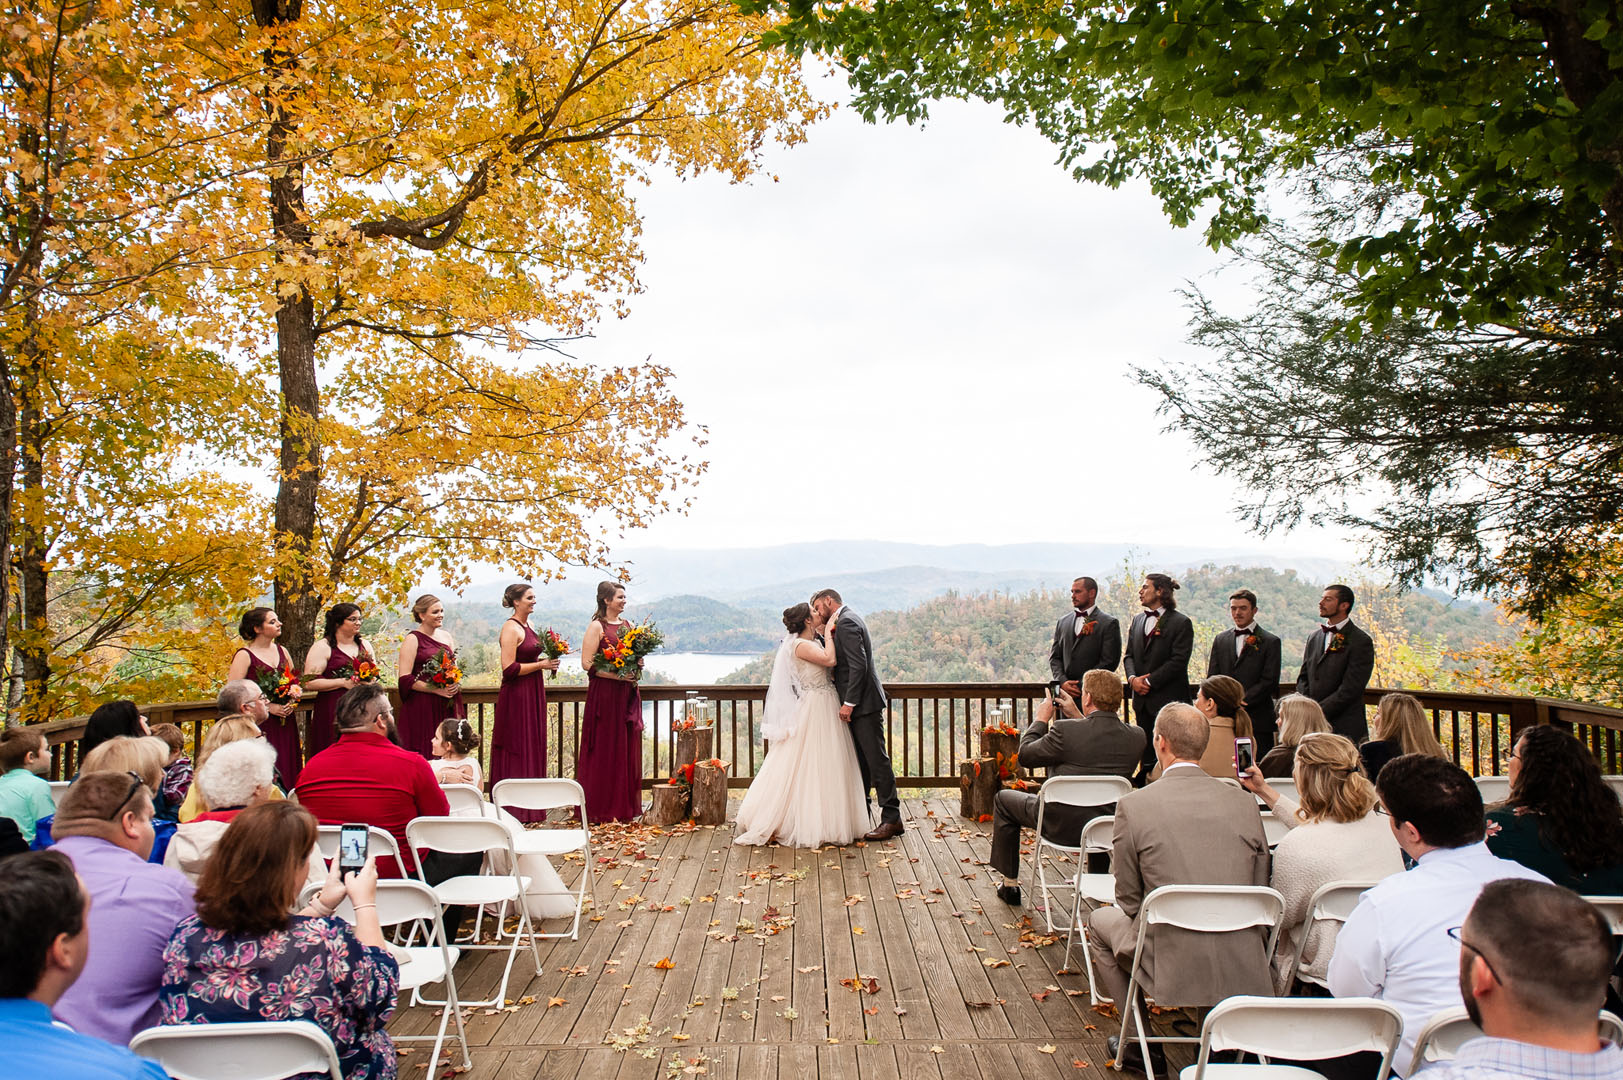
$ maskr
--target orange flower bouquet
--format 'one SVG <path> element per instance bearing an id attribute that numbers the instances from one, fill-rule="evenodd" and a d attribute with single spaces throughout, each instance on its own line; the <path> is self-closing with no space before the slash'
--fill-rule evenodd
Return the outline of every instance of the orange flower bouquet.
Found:
<path id="1" fill-rule="evenodd" d="M 570 643 L 549 626 L 537 636 L 544 655 L 550 660 L 555 660 L 568 654 L 571 648 Z M 556 671 L 552 675 L 556 679 Z"/>
<path id="2" fill-rule="evenodd" d="M 640 677 L 643 659 L 663 644 L 663 633 L 650 621 L 630 627 L 620 634 L 617 644 L 605 638 L 594 657 L 593 670 L 604 674 L 635 679 Z"/>
<path id="3" fill-rule="evenodd" d="M 419 672 L 418 679 L 434 687 L 444 688 L 460 683 L 463 678 L 463 673 L 457 664 L 454 652 L 449 649 L 444 649 L 428 659 Z"/>
<path id="4" fill-rule="evenodd" d="M 300 686 L 299 676 L 290 665 L 279 670 L 261 671 L 256 680 L 264 695 L 274 704 L 287 704 L 297 700 L 299 696 L 296 692 Z"/>
<path id="5" fill-rule="evenodd" d="M 380 677 L 380 669 L 377 663 L 368 656 L 361 656 L 340 671 L 339 678 L 354 679 L 361 683 L 370 683 L 377 682 Z"/>

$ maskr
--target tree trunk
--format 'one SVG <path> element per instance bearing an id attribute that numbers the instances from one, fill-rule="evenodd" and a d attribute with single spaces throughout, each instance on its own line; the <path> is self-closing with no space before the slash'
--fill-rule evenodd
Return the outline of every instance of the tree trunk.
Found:
<path id="1" fill-rule="evenodd" d="M 975 821 L 990 821 L 993 808 L 993 803 L 1000 786 L 995 758 L 986 757 L 960 763 L 961 815 Z"/>
<path id="2" fill-rule="evenodd" d="M 681 786 L 669 784 L 656 784 L 652 789 L 652 799 L 650 807 L 643 816 L 644 823 L 661 827 L 667 827 L 683 821 L 688 815 L 688 798 L 686 790 Z"/>
<path id="3" fill-rule="evenodd" d="M 44 530 L 44 432 L 39 397 L 43 383 L 43 360 L 32 325 L 18 353 L 16 370 L 17 460 L 22 498 L 21 513 L 12 517 L 21 600 L 17 652 L 21 662 L 22 694 L 21 710 L 24 721 L 40 719 L 37 709 L 48 686 L 51 671 L 47 597 L 48 577 L 47 557 L 48 545 Z M 36 323 L 39 314 L 37 302 L 32 298 L 24 304 L 29 322 Z"/>
<path id="4" fill-rule="evenodd" d="M 996 757 L 1000 754 L 1007 758 L 1017 758 L 1019 739 L 1018 734 L 1010 734 L 990 728 L 982 728 L 979 737 L 979 755 L 983 757 Z"/>
<path id="5" fill-rule="evenodd" d="M 725 823 L 727 815 L 728 790 L 727 783 L 727 762 L 703 761 L 695 768 L 692 789 L 692 804 L 694 820 L 701 825 L 720 825 Z"/>
<path id="6" fill-rule="evenodd" d="M 285 626 L 282 641 L 297 666 L 314 640 L 323 598 L 313 578 L 321 454 L 319 435 L 320 400 L 316 372 L 316 328 L 313 299 L 302 286 L 282 296 L 277 277 L 268 284 L 279 293 L 279 306 L 276 313 L 278 369 L 280 383 L 279 470 L 274 522 L 277 556 L 273 603 Z M 281 88 L 263 102 L 267 117 L 266 160 L 270 166 L 271 219 L 279 260 L 302 265 L 313 250 L 303 183 L 303 165 L 288 148 L 298 120 L 287 101 L 300 77 L 295 54 L 275 46 L 264 53 L 267 79 Z M 252 0 L 256 23 L 264 29 L 297 22 L 302 14 L 302 0 Z"/>
<path id="7" fill-rule="evenodd" d="M 689 730 L 680 730 L 676 732 L 675 766 L 678 770 L 684 765 L 704 759 L 708 759 L 713 756 L 713 728 L 696 728 Z"/>

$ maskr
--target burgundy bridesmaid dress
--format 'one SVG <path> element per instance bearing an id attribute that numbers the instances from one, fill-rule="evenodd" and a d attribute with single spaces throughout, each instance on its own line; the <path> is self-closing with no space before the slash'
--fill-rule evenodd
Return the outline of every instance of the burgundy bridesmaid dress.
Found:
<path id="1" fill-rule="evenodd" d="M 492 787 L 500 780 L 514 778 L 540 778 L 546 776 L 547 752 L 545 669 L 520 675 L 518 666 L 542 660 L 542 650 L 538 637 L 528 625 L 520 623 L 524 635 L 515 652 L 515 662 L 505 668 L 496 704 L 490 754 L 490 780 Z M 545 821 L 545 812 L 513 809 L 511 813 L 522 822 Z"/>
<path id="2" fill-rule="evenodd" d="M 272 713 L 260 727 L 268 742 L 276 750 L 278 777 L 286 789 L 296 784 L 302 765 L 297 715 L 296 711 L 283 718 Z M 237 651 L 249 655 L 249 663 L 245 678 L 263 687 L 260 676 L 266 672 L 278 675 L 278 669 L 267 664 L 249 650 L 244 648 Z M 283 668 L 292 666 L 286 649 L 278 645 L 279 661 Z"/>
<path id="3" fill-rule="evenodd" d="M 336 722 L 337 703 L 347 690 L 341 688 L 319 691 L 315 699 L 305 735 L 307 760 L 337 741 Z M 354 658 L 334 647 L 320 678 L 327 679 L 345 678 L 344 670 L 361 661 L 376 662 L 364 646 Z"/>
<path id="4" fill-rule="evenodd" d="M 637 682 L 600 676 L 594 672 L 590 673 L 576 769 L 577 778 L 584 789 L 589 822 L 628 821 L 638 817 L 643 811 L 641 790 L 643 721 L 639 690 Z M 602 623 L 604 640 L 618 644 L 620 628 Z"/>
<path id="5" fill-rule="evenodd" d="M 451 651 L 446 645 L 417 630 L 411 630 L 417 641 L 417 652 L 410 672 L 401 676 L 399 682 L 401 708 L 397 723 L 400 746 L 431 758 L 430 744 L 441 722 L 448 718 L 466 716 L 460 693 L 448 699 L 436 694 L 414 691 L 412 687 L 428 660 L 439 653 Z"/>

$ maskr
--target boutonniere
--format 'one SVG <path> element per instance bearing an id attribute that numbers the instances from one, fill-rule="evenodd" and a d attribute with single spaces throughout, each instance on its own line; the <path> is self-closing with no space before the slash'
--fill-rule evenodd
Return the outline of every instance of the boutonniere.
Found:
<path id="1" fill-rule="evenodd" d="M 1338 652 L 1344 649 L 1346 641 L 1344 633 L 1337 632 L 1332 636 L 1331 641 L 1326 651 L 1328 653 Z"/>
<path id="2" fill-rule="evenodd" d="M 1259 643 L 1256 634 L 1250 634 L 1245 637 L 1242 652 L 1250 651 L 1258 647 Z"/>
<path id="3" fill-rule="evenodd" d="M 1158 622 L 1157 626 L 1146 635 L 1146 640 L 1152 640 L 1162 635 L 1162 631 Z"/>
<path id="4" fill-rule="evenodd" d="M 1081 632 L 1081 636 L 1088 636 L 1095 632 L 1097 625 L 1096 620 L 1089 620 L 1084 623 Z"/>

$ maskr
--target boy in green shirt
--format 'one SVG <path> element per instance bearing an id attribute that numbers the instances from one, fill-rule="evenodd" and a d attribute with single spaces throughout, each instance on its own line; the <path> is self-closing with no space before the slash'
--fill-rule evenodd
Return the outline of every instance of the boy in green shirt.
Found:
<path id="1" fill-rule="evenodd" d="M 50 748 L 43 734 L 29 727 L 11 727 L 0 733 L 0 815 L 13 819 L 32 850 L 42 850 L 51 844 L 51 825 L 56 808 L 49 784 L 41 777 L 50 767 Z"/>

